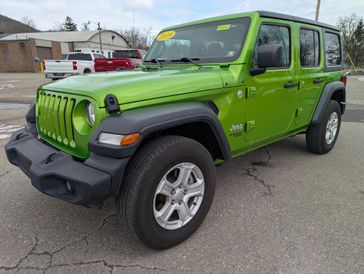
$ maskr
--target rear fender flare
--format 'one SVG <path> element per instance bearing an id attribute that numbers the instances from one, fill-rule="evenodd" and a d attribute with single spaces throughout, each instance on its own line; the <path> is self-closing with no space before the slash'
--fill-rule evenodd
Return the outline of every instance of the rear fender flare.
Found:
<path id="1" fill-rule="evenodd" d="M 343 99 L 340 103 L 341 111 L 342 109 L 342 115 L 345 111 L 346 97 L 346 91 L 345 86 L 342 82 L 336 81 L 329 83 L 325 85 L 322 92 L 318 103 L 311 123 L 314 124 L 319 124 L 322 120 L 325 111 L 333 95 L 336 91 L 339 91 L 343 93 L 342 95 Z"/>

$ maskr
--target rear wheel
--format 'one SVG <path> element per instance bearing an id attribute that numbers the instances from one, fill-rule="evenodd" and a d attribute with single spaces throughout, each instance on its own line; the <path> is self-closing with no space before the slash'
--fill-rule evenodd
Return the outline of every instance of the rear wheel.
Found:
<path id="1" fill-rule="evenodd" d="M 142 147 L 133 158 L 127 172 L 121 193 L 117 199 L 118 212 L 124 223 L 132 235 L 148 247 L 156 249 L 165 249 L 184 241 L 200 226 L 207 214 L 213 199 L 215 188 L 215 169 L 212 157 L 205 147 L 194 140 L 178 136 L 165 136 L 151 141 Z"/>
<path id="2" fill-rule="evenodd" d="M 319 154 L 323 154 L 329 152 L 335 145 L 340 130 L 341 122 L 341 111 L 338 101 L 331 100 L 328 105 L 327 109 L 326 109 L 320 124 L 312 125 L 310 127 L 306 133 L 306 142 L 308 149 L 312 152 Z"/>
<path id="3" fill-rule="evenodd" d="M 88 74 L 92 72 L 91 71 L 90 69 L 85 69 L 84 72 L 84 74 Z"/>

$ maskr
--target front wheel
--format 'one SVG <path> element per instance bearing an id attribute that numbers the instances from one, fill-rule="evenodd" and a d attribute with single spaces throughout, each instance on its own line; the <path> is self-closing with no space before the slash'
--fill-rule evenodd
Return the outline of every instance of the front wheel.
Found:
<path id="1" fill-rule="evenodd" d="M 322 120 L 319 124 L 311 125 L 306 134 L 306 142 L 308 149 L 312 152 L 319 154 L 323 154 L 329 152 L 334 146 L 338 137 L 340 129 L 341 123 L 341 111 L 338 101 L 331 100 L 328 105 L 323 116 Z"/>
<path id="2" fill-rule="evenodd" d="M 127 172 L 121 193 L 117 199 L 118 212 L 123 222 L 133 236 L 149 247 L 155 249 L 166 249 L 183 241 L 193 234 L 202 223 L 207 214 L 212 202 L 215 190 L 215 169 L 212 157 L 205 147 L 194 140 L 178 136 L 166 136 L 153 140 L 142 147 L 133 158 Z"/>

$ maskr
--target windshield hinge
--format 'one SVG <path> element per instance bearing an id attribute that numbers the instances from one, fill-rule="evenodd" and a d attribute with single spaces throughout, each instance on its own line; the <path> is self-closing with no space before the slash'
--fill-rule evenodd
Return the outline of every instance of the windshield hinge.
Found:
<path id="1" fill-rule="evenodd" d="M 105 103 L 107 111 L 110 113 L 120 112 L 120 108 L 116 96 L 112 94 L 107 94 L 105 98 Z"/>

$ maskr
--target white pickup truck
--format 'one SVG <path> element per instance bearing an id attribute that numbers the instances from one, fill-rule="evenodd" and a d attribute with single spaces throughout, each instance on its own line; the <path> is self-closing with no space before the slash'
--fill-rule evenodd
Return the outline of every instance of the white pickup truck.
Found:
<path id="1" fill-rule="evenodd" d="M 84 74 L 91 73 L 95 72 L 94 59 L 102 59 L 106 58 L 101 54 L 93 53 L 88 53 L 74 52 L 68 54 L 64 60 L 44 60 L 44 69 L 45 77 L 49 78 L 54 80 L 68 77 L 68 76 Z"/>

